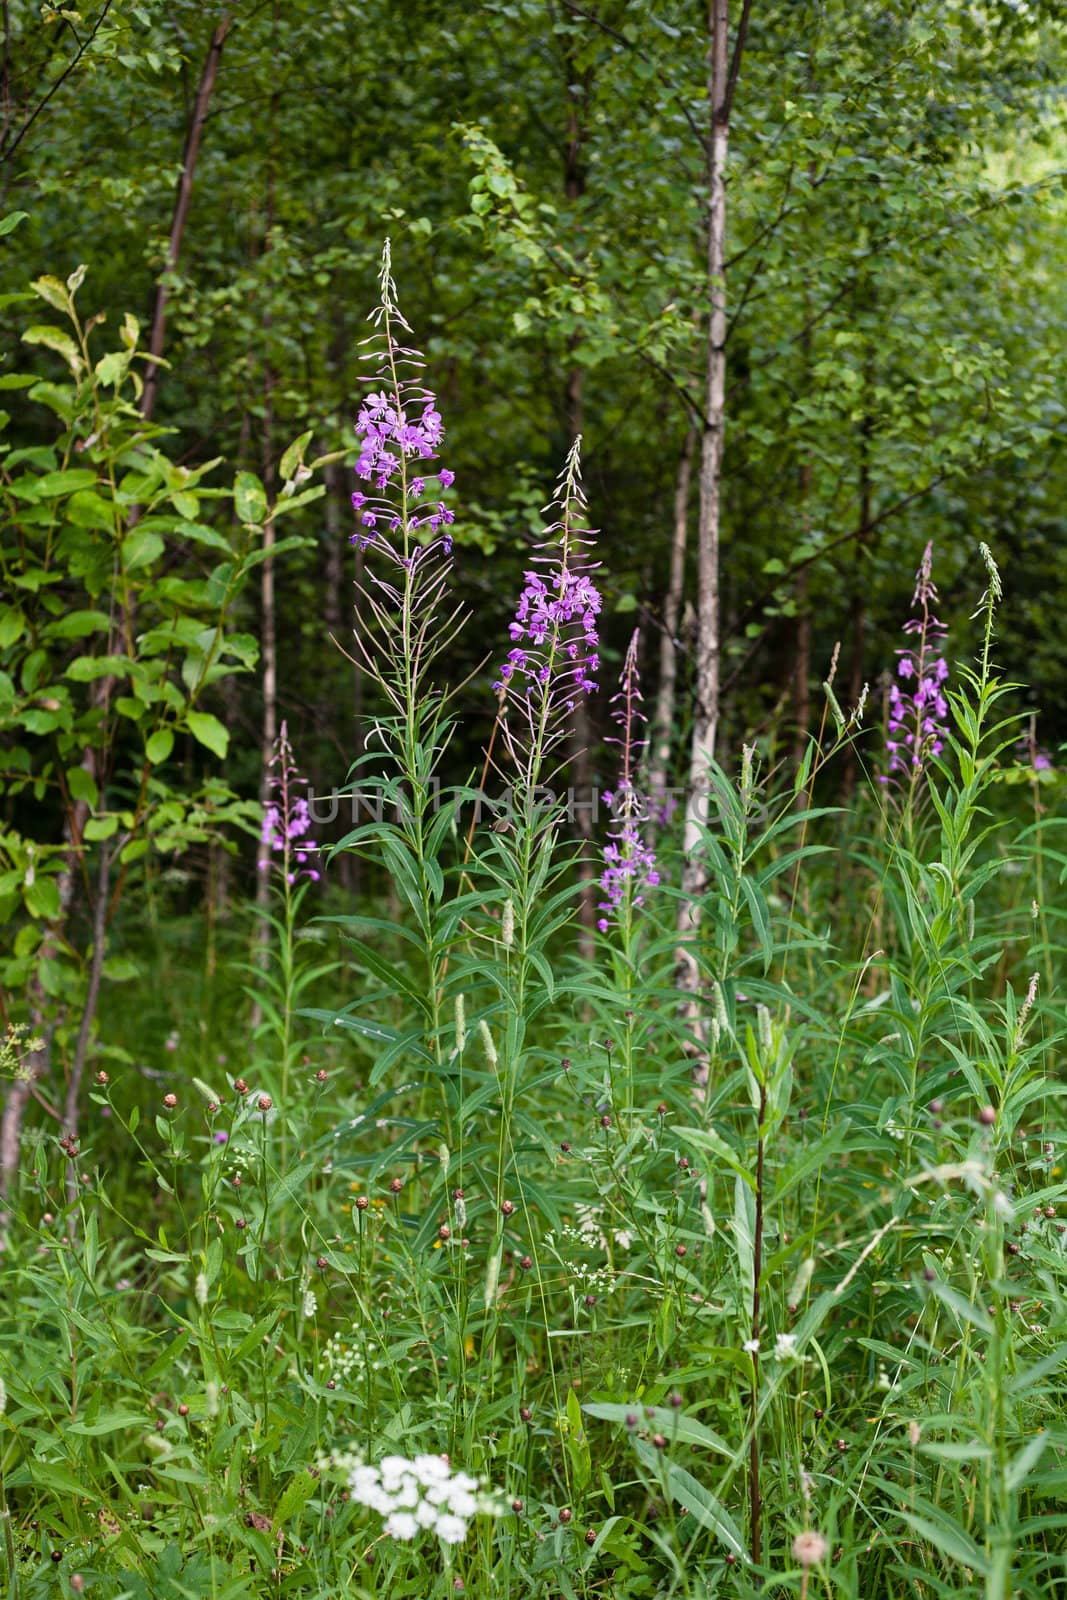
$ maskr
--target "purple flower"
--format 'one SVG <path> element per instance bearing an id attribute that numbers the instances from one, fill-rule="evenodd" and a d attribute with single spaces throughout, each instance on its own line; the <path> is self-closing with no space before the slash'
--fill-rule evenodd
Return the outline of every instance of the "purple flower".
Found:
<path id="1" fill-rule="evenodd" d="M 358 410 L 355 426 L 359 453 L 355 474 L 370 488 L 358 488 L 351 499 L 360 524 L 349 540 L 361 552 L 374 552 L 361 583 L 357 605 L 357 644 L 367 669 L 379 675 L 388 661 L 388 673 L 407 680 L 415 638 L 425 640 L 424 625 L 443 601 L 452 558 L 454 512 L 438 498 L 426 501 L 427 483 L 435 477 L 444 488 L 454 483 L 454 474 L 433 464 L 445 432 L 435 397 L 421 380 L 423 361 L 419 352 L 400 343 L 400 336 L 409 329 L 397 304 L 388 243 L 382 257 L 380 302 L 372 318 L 376 330 L 365 342 L 361 357 L 369 390 Z"/>
<path id="2" fill-rule="evenodd" d="M 641 726 L 646 720 L 642 711 L 637 658 L 639 631 L 634 632 L 627 651 L 619 690 L 613 698 L 613 717 L 622 730 L 621 738 L 611 740 L 621 746 L 622 765 L 616 790 L 603 796 L 611 803 L 615 819 L 603 852 L 604 870 L 600 879 L 600 888 L 605 897 L 597 906 L 602 914 L 597 924 L 601 932 L 607 932 L 612 918 L 643 904 L 645 888 L 655 888 L 660 882 L 655 853 L 642 836 L 641 825 L 648 817 L 648 804 L 635 785 L 634 772 L 638 757 L 646 742 Z"/>
<path id="3" fill-rule="evenodd" d="M 509 632 L 513 647 L 500 667 L 494 687 L 503 698 L 505 739 L 520 766 L 531 775 L 546 751 L 566 734 L 567 721 L 580 696 L 593 692 L 599 661 L 598 619 L 603 602 L 592 575 L 596 568 L 587 555 L 592 535 L 582 522 L 585 503 L 580 481 L 580 440 L 576 440 L 557 488 L 556 517 L 533 560 L 536 565 L 525 572 L 525 582 Z"/>
<path id="4" fill-rule="evenodd" d="M 317 882 L 321 874 L 307 863 L 316 857 L 319 847 L 310 836 L 312 825 L 308 799 L 294 791 L 306 783 L 297 770 L 287 732 L 287 725 L 283 722 L 269 765 L 278 770 L 269 777 L 269 784 L 276 796 L 265 804 L 260 840 L 264 852 L 257 863 L 261 872 L 271 869 L 271 855 L 282 855 L 280 865 L 290 886 L 301 876 Z"/>
<path id="5" fill-rule="evenodd" d="M 902 690 L 896 681 L 890 685 L 886 747 L 889 757 L 889 773 L 918 775 L 927 759 L 941 755 L 947 730 L 948 703 L 942 688 L 950 673 L 943 652 L 947 631 L 934 612 L 938 596 L 932 577 L 932 543 L 926 547 L 917 575 L 913 603 L 916 612 L 904 627 L 905 633 L 916 637 L 916 643 L 898 650 L 897 678 L 909 686 Z"/>

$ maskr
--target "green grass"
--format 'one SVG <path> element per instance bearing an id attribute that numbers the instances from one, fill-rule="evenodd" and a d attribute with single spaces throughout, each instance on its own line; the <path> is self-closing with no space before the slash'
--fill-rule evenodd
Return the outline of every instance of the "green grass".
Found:
<path id="1" fill-rule="evenodd" d="M 1057 1005 L 1061 776 L 1014 767 L 986 630 L 984 662 L 956 700 L 953 745 L 906 796 L 870 785 L 846 816 L 808 802 L 833 776 L 805 772 L 775 795 L 746 764 L 738 784 L 722 773 L 705 841 L 712 876 L 692 946 L 700 972 L 697 1042 L 675 986 L 678 861 L 662 846 L 663 886 L 600 939 L 592 964 L 575 955 L 569 850 L 542 818 L 479 839 L 467 860 L 462 830 L 419 814 L 361 828 L 346 843 L 387 864 L 405 909 L 393 920 L 371 899 L 353 912 L 307 888 L 279 891 L 266 973 L 246 964 L 247 923 L 220 929 L 209 976 L 196 926 L 159 913 L 124 936 L 137 973 L 108 991 L 78 1154 L 69 1160 L 44 1114 L 31 1130 L 0 1266 L 6 1591 L 13 1596 L 436 1596 L 924 1596 L 1049 1597 L 1064 1593 L 1067 1481 L 1064 1126 Z M 381 1516 L 348 1495 L 352 1460 L 442 1453 L 494 1493 L 461 1543 L 383 1536 Z M 792 1552 L 805 1531 L 824 1555 L 805 1569 Z M 411 763 L 424 759 L 415 724 L 407 728 Z"/>

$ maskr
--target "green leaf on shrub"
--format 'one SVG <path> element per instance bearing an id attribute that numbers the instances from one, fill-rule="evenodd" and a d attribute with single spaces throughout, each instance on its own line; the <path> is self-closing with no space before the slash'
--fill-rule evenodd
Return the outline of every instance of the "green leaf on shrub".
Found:
<path id="1" fill-rule="evenodd" d="M 243 471 L 236 474 L 234 485 L 234 501 L 236 513 L 241 522 L 257 524 L 263 521 L 267 512 L 267 497 L 260 479 L 253 473 Z"/>
<path id="2" fill-rule="evenodd" d="M 51 921 L 58 917 L 60 909 L 60 901 L 58 887 L 54 878 L 44 877 L 37 879 L 24 890 L 24 898 L 27 910 L 36 918 Z"/>
<path id="3" fill-rule="evenodd" d="M 114 815 L 105 815 L 103 816 L 90 818 L 87 822 L 83 831 L 83 838 L 92 841 L 99 841 L 111 838 L 118 829 L 118 817 Z"/>
<path id="4" fill-rule="evenodd" d="M 229 734 L 223 724 L 214 716 L 206 713 L 191 711 L 186 716 L 187 727 L 196 740 L 222 759 L 227 755 Z"/>
<path id="5" fill-rule="evenodd" d="M 160 535 L 149 530 L 137 529 L 124 539 L 122 545 L 123 564 L 128 572 L 151 564 L 161 555 L 164 549 L 164 542 Z"/>
<path id="6" fill-rule="evenodd" d="M 158 728 L 149 738 L 146 743 L 146 757 L 152 765 L 158 765 L 169 757 L 173 748 L 174 740 L 174 734 L 170 728 Z"/>
<path id="7" fill-rule="evenodd" d="M 95 780 L 85 767 L 77 766 L 67 770 L 67 785 L 71 795 L 75 799 L 86 803 L 95 808 L 98 803 L 98 789 Z"/>

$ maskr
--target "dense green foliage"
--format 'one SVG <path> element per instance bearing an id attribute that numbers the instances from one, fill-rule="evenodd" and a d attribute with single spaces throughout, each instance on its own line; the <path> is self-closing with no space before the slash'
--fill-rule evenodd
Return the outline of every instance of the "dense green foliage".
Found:
<path id="1" fill-rule="evenodd" d="M 641 821 L 657 873 L 626 876 L 599 929 L 578 926 L 579 818 L 559 795 L 572 782 L 598 850 L 623 837 L 602 793 L 642 776 L 612 717 L 657 687 L 678 474 L 705 419 L 708 20 L 705 8 L 620 0 L 198 5 L 188 0 L 99 0 L 80 11 L 9 0 L 0 75 L 0 1084 L 0 1568 L 11 1596 L 544 1596 L 1057 1597 L 1067 1580 L 1062 1013 L 1064 649 L 1061 104 L 1067 40 L 1058 5 L 755 0 L 733 101 L 728 192 L 726 460 L 722 504 L 722 709 L 699 906 L 685 912 L 677 820 Z M 383 240 L 446 427 L 448 549 L 411 521 L 420 498 L 404 476 L 392 555 L 351 501 L 368 337 L 388 391 L 396 313 Z M 554 483 L 549 539 L 564 576 L 591 521 L 603 603 L 598 691 L 522 701 L 499 667 Z M 930 545 L 948 639 L 944 741 L 911 771 L 890 771 L 884 738 L 917 568 Z M 352 1465 L 443 1454 L 493 1491 L 466 1538 L 384 1531 Z M 683 785 L 696 653 L 694 555 L 687 554 L 669 764 Z M 340 805 L 291 829 L 300 771 Z M 478 786 L 511 797 L 506 816 L 478 814 Z M 696 523 L 697 471 L 681 509 Z"/>

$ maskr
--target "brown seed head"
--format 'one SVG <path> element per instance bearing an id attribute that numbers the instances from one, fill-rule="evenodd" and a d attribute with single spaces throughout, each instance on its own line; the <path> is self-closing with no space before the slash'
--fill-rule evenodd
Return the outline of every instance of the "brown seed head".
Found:
<path id="1" fill-rule="evenodd" d="M 364 1195 L 360 1195 L 355 1202 L 357 1210 L 364 1213 L 369 1207 L 369 1198 Z"/>
<path id="2" fill-rule="evenodd" d="M 164 1095 L 163 1100 L 164 1107 L 168 1109 L 173 1109 L 177 1107 L 178 1103 L 178 1099 L 175 1093 L 171 1092 Z"/>
<path id="3" fill-rule="evenodd" d="M 501 1213 L 506 1217 L 511 1216 L 514 1212 L 515 1208 L 514 1203 L 509 1200 L 504 1200 L 501 1204 Z"/>
<path id="4" fill-rule="evenodd" d="M 400 1193 L 403 1188 L 403 1179 L 399 1177 L 395 1177 L 390 1180 L 389 1189 L 395 1195 Z"/>
<path id="5" fill-rule="evenodd" d="M 262 1113 L 271 1110 L 273 1102 L 271 1096 L 267 1094 L 261 1094 L 257 1100 L 257 1107 Z"/>
<path id="6" fill-rule="evenodd" d="M 573 1515 L 572 1510 L 568 1507 L 564 1507 L 559 1511 L 558 1518 L 559 1522 L 565 1525 L 571 1522 Z"/>
<path id="7" fill-rule="evenodd" d="M 247 1092 L 248 1088 L 247 1082 L 242 1078 L 240 1077 L 235 1080 L 234 1087 L 235 1091 L 239 1094 L 243 1094 Z"/>

